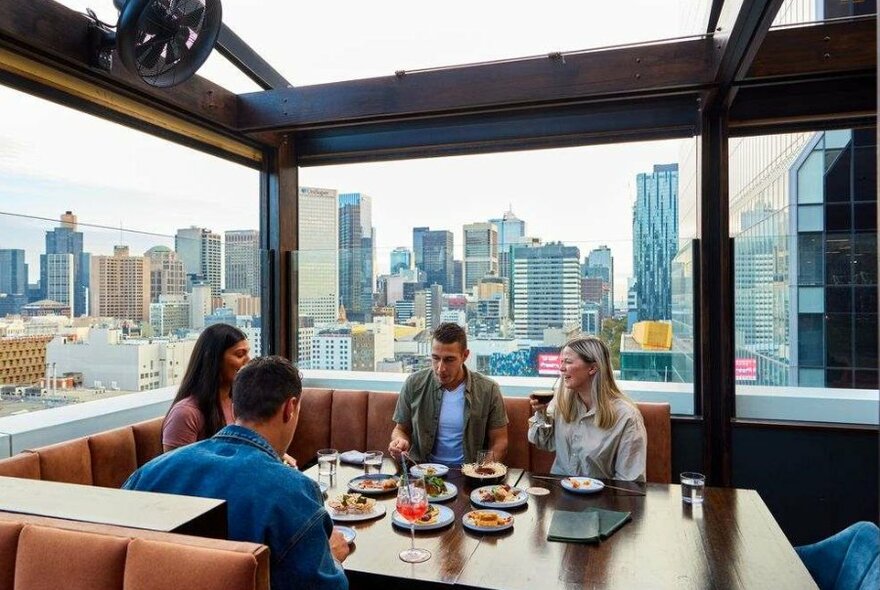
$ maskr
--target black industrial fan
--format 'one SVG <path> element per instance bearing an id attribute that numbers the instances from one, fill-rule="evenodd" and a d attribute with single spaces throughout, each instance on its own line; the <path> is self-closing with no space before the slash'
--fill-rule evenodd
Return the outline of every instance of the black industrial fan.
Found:
<path id="1" fill-rule="evenodd" d="M 120 12 L 115 34 L 102 27 L 94 64 L 109 70 L 112 65 L 112 49 L 116 49 L 124 67 L 154 87 L 171 87 L 192 77 L 209 56 L 219 35 L 222 24 L 222 10 L 220 0 L 114 0 L 114 4 Z M 103 24 L 96 20 L 96 26 Z"/>

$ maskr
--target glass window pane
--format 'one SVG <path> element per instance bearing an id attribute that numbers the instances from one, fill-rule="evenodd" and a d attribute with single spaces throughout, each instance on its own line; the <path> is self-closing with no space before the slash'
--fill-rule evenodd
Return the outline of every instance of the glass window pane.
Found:
<path id="1" fill-rule="evenodd" d="M 856 325 L 855 334 L 855 368 L 878 368 L 878 316 L 876 312 L 872 314 L 863 314 L 855 316 Z"/>
<path id="2" fill-rule="evenodd" d="M 824 279 L 823 272 L 824 265 L 823 248 L 824 241 L 821 234 L 800 234 L 798 237 L 798 284 L 805 285 L 822 284 Z"/>
<path id="3" fill-rule="evenodd" d="M 877 313 L 878 307 L 878 296 L 876 287 L 854 287 L 854 309 L 855 313 Z"/>
<path id="4" fill-rule="evenodd" d="M 829 313 L 850 313 L 852 309 L 852 287 L 844 286 L 846 287 L 828 287 L 826 290 L 826 308 Z"/>
<path id="5" fill-rule="evenodd" d="M 842 130 L 832 130 L 825 132 L 825 149 L 841 149 L 846 147 L 852 138 L 852 131 L 848 129 Z"/>
<path id="6" fill-rule="evenodd" d="M 822 366 L 823 362 L 824 339 L 823 336 L 824 327 L 823 316 L 815 314 L 811 315 L 800 314 L 798 317 L 798 357 L 800 366 Z"/>
<path id="7" fill-rule="evenodd" d="M 826 322 L 826 364 L 830 367 L 853 367 L 853 362 L 852 350 L 853 346 L 852 329 L 852 316 L 848 314 L 828 314 L 825 316 Z"/>
<path id="8" fill-rule="evenodd" d="M 824 156 L 821 149 L 817 148 L 812 151 L 798 170 L 797 177 L 797 194 L 798 202 L 802 204 L 822 203 L 824 196 L 824 184 L 823 180 L 824 168 Z"/>
<path id="9" fill-rule="evenodd" d="M 863 285 L 878 285 L 877 239 L 877 233 L 865 233 L 861 232 L 853 234 L 853 259 L 852 263 L 853 271 L 853 283 Z"/>
<path id="10" fill-rule="evenodd" d="M 877 224 L 877 206 L 876 202 L 871 202 L 867 203 L 857 203 L 853 206 L 854 212 L 853 229 L 856 231 L 869 231 L 873 230 L 876 234 Z"/>
<path id="11" fill-rule="evenodd" d="M 825 198 L 826 202 L 849 202 L 851 193 L 851 148 L 841 150 L 825 150 Z"/>
<path id="12" fill-rule="evenodd" d="M 799 386 L 806 387 L 825 387 L 825 371 L 821 369 L 809 368 L 800 368 L 798 372 L 799 378 Z"/>
<path id="13" fill-rule="evenodd" d="M 826 282 L 831 285 L 847 285 L 851 283 L 851 242 L 849 234 L 830 234 L 826 234 L 825 247 L 825 263 L 827 280 Z"/>
<path id="14" fill-rule="evenodd" d="M 825 206 L 825 226 L 828 231 L 838 231 L 850 229 L 852 227 L 851 212 L 851 205 L 848 203 L 844 204 L 830 204 Z"/>
<path id="15" fill-rule="evenodd" d="M 854 387 L 862 389 L 873 390 L 877 390 L 880 383 L 878 383 L 878 378 L 880 375 L 877 370 L 856 370 L 854 373 Z"/>
<path id="16" fill-rule="evenodd" d="M 822 206 L 802 206 L 798 208 L 798 232 L 815 232 L 825 230 L 824 221 L 824 212 Z"/>
<path id="17" fill-rule="evenodd" d="M 798 313 L 824 313 L 825 309 L 825 297 L 822 287 L 800 287 L 798 290 Z"/>

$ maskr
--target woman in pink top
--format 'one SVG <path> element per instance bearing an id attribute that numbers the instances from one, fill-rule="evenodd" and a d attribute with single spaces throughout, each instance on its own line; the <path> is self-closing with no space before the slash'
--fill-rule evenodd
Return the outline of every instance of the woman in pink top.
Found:
<path id="1" fill-rule="evenodd" d="M 249 362 L 250 346 L 244 333 L 237 328 L 226 324 L 215 324 L 205 329 L 196 342 L 185 374 L 171 408 L 165 418 L 162 429 L 162 443 L 165 452 L 212 436 L 223 427 L 234 422 L 231 395 L 232 382 L 239 369 Z"/>

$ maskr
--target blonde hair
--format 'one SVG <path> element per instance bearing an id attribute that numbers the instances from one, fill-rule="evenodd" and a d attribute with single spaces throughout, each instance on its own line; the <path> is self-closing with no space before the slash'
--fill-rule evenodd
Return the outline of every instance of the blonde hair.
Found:
<path id="1" fill-rule="evenodd" d="M 592 379 L 590 395 L 592 407 L 596 409 L 596 425 L 603 429 L 609 429 L 615 424 L 617 417 L 614 401 L 619 399 L 635 408 L 634 402 L 618 388 L 613 375 L 609 349 L 603 341 L 594 336 L 581 336 L 568 341 L 561 350 L 568 348 L 575 353 L 586 363 L 595 363 L 598 369 Z M 557 410 L 566 422 L 572 422 L 576 418 L 578 398 L 577 393 L 565 387 L 564 381 L 560 379 L 555 396 Z"/>

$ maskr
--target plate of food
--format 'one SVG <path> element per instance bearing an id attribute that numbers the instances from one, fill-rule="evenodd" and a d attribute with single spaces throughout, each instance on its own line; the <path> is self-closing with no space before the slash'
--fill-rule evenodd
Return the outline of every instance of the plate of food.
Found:
<path id="1" fill-rule="evenodd" d="M 357 536 L 356 532 L 353 528 L 345 526 L 334 526 L 334 529 L 340 532 L 348 544 L 352 544 Z"/>
<path id="2" fill-rule="evenodd" d="M 484 510 L 477 510 L 471 511 L 463 515 L 462 520 L 462 524 L 467 528 L 479 532 L 490 532 L 506 530 L 513 526 L 514 517 L 509 513 L 501 510 L 488 509 Z"/>
<path id="3" fill-rule="evenodd" d="M 458 489 L 454 484 L 444 481 L 440 476 L 431 476 L 425 478 L 426 488 L 430 501 L 435 502 L 442 502 L 456 497 Z"/>
<path id="4" fill-rule="evenodd" d="M 525 505 L 528 501 L 528 494 L 523 490 L 512 487 L 506 484 L 485 486 L 476 489 L 471 492 L 470 497 L 471 502 L 476 506 L 487 508 L 512 508 Z"/>
<path id="5" fill-rule="evenodd" d="M 490 462 L 481 464 L 473 463 L 467 463 L 462 465 L 462 474 L 474 481 L 483 482 L 488 482 L 494 480 L 500 481 L 507 473 L 507 466 L 499 462 Z"/>
<path id="6" fill-rule="evenodd" d="M 410 473 L 415 477 L 445 476 L 449 470 L 448 466 L 436 463 L 421 463 L 410 468 Z"/>
<path id="7" fill-rule="evenodd" d="M 349 481 L 348 486 L 351 491 L 367 494 L 383 494 L 397 491 L 398 487 L 398 478 L 390 474 L 371 474 L 357 477 Z"/>
<path id="8" fill-rule="evenodd" d="M 563 488 L 574 493 L 583 494 L 587 494 L 596 493 L 600 491 L 605 487 L 604 483 L 597 479 L 586 477 L 568 477 L 562 479 L 560 482 Z"/>
<path id="9" fill-rule="evenodd" d="M 455 518 L 454 512 L 446 506 L 429 504 L 427 513 L 414 523 L 414 530 L 431 530 L 444 527 L 452 523 Z M 399 527 L 409 529 L 411 524 L 405 519 L 395 510 L 392 516 L 392 520 L 393 524 Z"/>
<path id="10" fill-rule="evenodd" d="M 379 517 L 385 514 L 386 510 L 385 505 L 377 503 L 375 499 L 364 496 L 358 493 L 345 493 L 328 500 L 325 505 L 331 517 L 334 521 L 345 522 L 350 522 L 366 520 Z"/>

